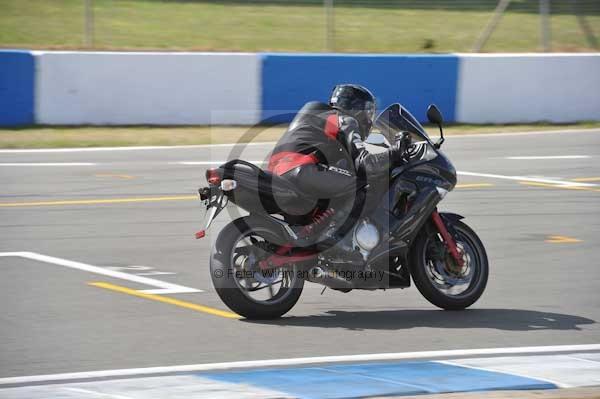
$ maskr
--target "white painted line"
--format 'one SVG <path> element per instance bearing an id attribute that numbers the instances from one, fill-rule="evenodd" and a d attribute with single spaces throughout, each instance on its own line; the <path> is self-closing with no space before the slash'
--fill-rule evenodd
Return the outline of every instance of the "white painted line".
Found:
<path id="1" fill-rule="evenodd" d="M 156 289 L 136 290 L 139 292 L 147 294 L 164 295 L 169 294 L 173 294 L 190 293 L 205 292 L 202 290 L 176 285 L 175 284 L 176 288 L 162 288 Z"/>
<path id="2" fill-rule="evenodd" d="M 492 348 L 414 352 L 369 354 L 315 357 L 245 361 L 172 366 L 80 372 L 45 375 L 0 378 L 0 386 L 11 384 L 48 383 L 58 381 L 67 381 L 71 380 L 105 378 L 187 372 L 209 371 L 263 367 L 293 366 L 313 364 L 351 362 L 383 361 L 417 359 L 427 359 L 449 357 L 509 354 L 529 354 L 552 353 L 587 351 L 600 351 L 600 344 L 544 346 L 524 347 Z"/>
<path id="3" fill-rule="evenodd" d="M 187 166 L 196 165 L 219 165 L 225 163 L 229 161 L 225 161 L 219 160 L 221 161 L 185 161 L 173 162 L 169 162 L 169 164 L 184 165 L 189 165 Z M 266 161 L 259 161 L 254 160 L 250 161 L 246 161 L 255 164 L 263 164 L 268 162 Z"/>
<path id="4" fill-rule="evenodd" d="M 139 146 L 117 147 L 96 147 L 74 148 L 58 148 L 36 149 L 0 149 L 0 153 L 61 153 L 84 152 L 120 151 L 160 150 L 183 149 L 205 148 L 220 147 L 249 146 L 274 146 L 277 142 L 252 142 L 250 143 L 236 143 L 214 144 L 187 145 L 165 146 Z"/>
<path id="5" fill-rule="evenodd" d="M 457 171 L 457 174 L 462 175 L 469 176 L 486 177 L 490 178 L 511 180 L 543 183 L 561 185 L 575 187 L 593 187 L 597 186 L 596 184 L 575 182 L 570 181 L 550 179 L 529 177 L 523 176 L 513 176 L 493 174 L 485 173 L 481 173 L 462 171 Z"/>
<path id="6" fill-rule="evenodd" d="M 41 262 L 48 263 L 84 271 L 110 277 L 129 281 L 155 287 L 159 289 L 139 290 L 139 292 L 153 294 L 168 294 L 191 293 L 204 292 L 200 290 L 154 279 L 135 275 L 74 261 L 54 257 L 31 252 L 1 252 L 0 257 L 18 257 L 25 258 Z"/>
<path id="7" fill-rule="evenodd" d="M 494 137 L 518 136 L 533 135 L 558 134 L 590 133 L 600 133 L 600 129 L 578 129 L 556 130 L 546 130 L 514 132 L 483 133 L 464 134 L 450 135 L 446 136 L 448 140 L 467 138 Z"/>
<path id="8" fill-rule="evenodd" d="M 561 156 L 513 156 L 505 157 L 505 159 L 514 160 L 543 160 L 564 159 L 582 159 L 591 158 L 591 156 L 587 155 L 563 155 Z"/>
<path id="9" fill-rule="evenodd" d="M 28 166 L 26 167 L 33 166 L 94 166 L 98 164 L 96 163 L 82 162 L 65 162 L 61 163 L 0 163 L 0 166 Z"/>

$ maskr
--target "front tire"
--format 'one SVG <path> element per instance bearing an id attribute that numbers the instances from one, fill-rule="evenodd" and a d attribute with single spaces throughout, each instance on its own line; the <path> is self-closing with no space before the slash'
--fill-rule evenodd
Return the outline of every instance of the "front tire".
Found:
<path id="1" fill-rule="evenodd" d="M 228 224 L 218 235 L 211 254 L 210 267 L 212 281 L 216 291 L 223 302 L 234 312 L 248 319 L 274 319 L 280 317 L 289 311 L 297 303 L 303 288 L 304 280 L 299 277 L 296 268 L 276 271 L 269 274 L 262 274 L 257 268 L 258 260 L 255 253 L 263 254 L 268 252 L 263 248 L 275 242 L 279 242 L 281 238 L 265 223 L 259 218 L 245 217 Z M 264 300 L 256 298 L 249 294 L 263 289 L 267 290 L 272 296 Z M 274 294 L 275 283 L 265 284 L 276 278 L 274 273 L 281 273 L 281 288 Z M 238 246 L 242 240 L 246 240 L 248 245 L 242 247 Z M 283 286 L 284 278 L 288 278 L 287 286 Z"/>
<path id="2" fill-rule="evenodd" d="M 411 276 L 421 294 L 432 304 L 446 310 L 461 310 L 470 306 L 478 300 L 484 291 L 488 280 L 489 270 L 487 255 L 483 244 L 475 232 L 463 222 L 457 221 L 452 226 L 451 230 L 465 261 L 465 265 L 460 268 L 448 253 L 435 227 L 429 228 L 424 228 L 417 238 L 410 255 Z"/>

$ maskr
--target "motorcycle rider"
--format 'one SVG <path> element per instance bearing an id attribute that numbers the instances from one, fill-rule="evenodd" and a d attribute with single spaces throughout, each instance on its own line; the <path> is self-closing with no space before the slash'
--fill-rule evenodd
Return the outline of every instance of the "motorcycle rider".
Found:
<path id="1" fill-rule="evenodd" d="M 368 181 L 377 176 L 388 172 L 390 163 L 402 158 L 410 143 L 407 135 L 400 134 L 387 152 L 368 153 L 364 141 L 369 133 L 373 123 L 376 107 L 375 97 L 366 87 L 355 84 L 341 84 L 334 88 L 328 104 L 309 102 L 299 112 L 275 147 L 270 158 L 268 168 L 271 172 L 283 177 L 294 183 L 301 191 L 315 193 L 322 198 L 331 198 L 349 193 L 356 185 L 356 178 Z"/>
<path id="2" fill-rule="evenodd" d="M 387 151 L 378 153 L 368 153 L 364 142 L 370 131 L 375 117 L 376 105 L 375 97 L 366 87 L 355 84 L 341 84 L 334 87 L 328 104 L 317 102 L 308 102 L 298 113 L 275 147 L 270 158 L 268 169 L 273 173 L 285 178 L 306 193 L 311 193 L 313 197 L 333 200 L 355 194 L 358 187 L 371 182 L 382 182 L 388 179 L 381 179 L 389 172 L 390 164 L 398 161 L 403 158 L 410 144 L 409 134 L 400 133 Z"/>

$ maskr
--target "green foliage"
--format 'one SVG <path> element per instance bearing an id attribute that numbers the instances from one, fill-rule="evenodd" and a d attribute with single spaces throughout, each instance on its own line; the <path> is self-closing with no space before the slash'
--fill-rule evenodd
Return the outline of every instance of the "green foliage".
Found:
<path id="1" fill-rule="evenodd" d="M 100 49 L 273 51 L 325 51 L 325 17 L 321 0 L 221 0 L 205 1 L 181 0 L 93 0 L 95 20 L 94 48 Z M 343 52 L 468 52 L 491 17 L 497 0 L 335 0 L 335 50 Z M 84 0 L 0 0 L 0 47 L 75 49 L 84 47 Z M 484 51 L 539 51 L 539 18 L 536 0 L 513 0 L 506 14 Z M 554 0 L 552 4 L 552 42 L 554 51 L 584 51 L 589 49 L 575 16 L 571 0 Z M 600 35 L 600 2 L 596 0 L 579 0 L 577 9 L 586 17 L 588 25 Z"/>

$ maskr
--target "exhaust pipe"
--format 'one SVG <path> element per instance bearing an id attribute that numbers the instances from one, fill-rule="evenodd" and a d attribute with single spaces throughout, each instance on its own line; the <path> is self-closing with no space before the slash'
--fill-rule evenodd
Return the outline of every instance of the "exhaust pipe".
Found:
<path id="1" fill-rule="evenodd" d="M 319 266 L 316 266 L 308 270 L 308 276 L 307 280 L 311 282 L 317 283 L 328 287 L 333 289 L 342 290 L 349 290 L 354 288 L 354 284 L 341 277 L 332 271 L 326 270 Z"/>

